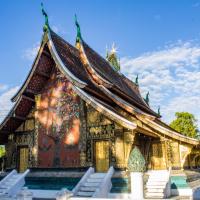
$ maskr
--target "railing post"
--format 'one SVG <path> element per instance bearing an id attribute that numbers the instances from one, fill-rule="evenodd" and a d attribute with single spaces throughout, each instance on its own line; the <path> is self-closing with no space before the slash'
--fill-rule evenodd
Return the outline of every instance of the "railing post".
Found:
<path id="1" fill-rule="evenodd" d="M 73 193 L 68 190 L 64 188 L 65 189 L 63 189 L 56 194 L 56 200 L 68 200 L 72 195 L 73 197 Z"/>

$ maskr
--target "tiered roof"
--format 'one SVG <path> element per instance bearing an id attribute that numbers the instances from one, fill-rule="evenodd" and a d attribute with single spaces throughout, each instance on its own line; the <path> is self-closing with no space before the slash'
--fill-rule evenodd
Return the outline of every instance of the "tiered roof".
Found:
<path id="1" fill-rule="evenodd" d="M 109 62 L 92 49 L 81 37 L 79 24 L 77 22 L 78 31 L 76 43 L 76 47 L 71 45 L 62 38 L 52 31 L 48 24 L 45 24 L 44 33 L 39 52 L 38 53 L 30 72 L 24 83 L 12 100 L 15 104 L 0 126 L 0 143 L 5 143 L 7 133 L 13 133 L 22 123 L 35 104 L 34 94 L 40 94 L 44 84 L 49 78 L 52 70 L 55 66 L 61 71 L 72 84 L 73 88 L 81 98 L 100 112 L 111 119 L 125 127 L 131 129 L 137 128 L 137 124 L 133 120 L 127 119 L 127 115 L 133 116 L 137 119 L 142 121 L 147 126 L 149 126 L 164 135 L 166 131 L 168 136 L 173 138 L 173 134 L 177 136 L 176 139 L 193 144 L 198 144 L 197 140 L 186 137 L 165 126 L 160 120 L 160 116 L 152 110 L 149 106 L 143 99 L 139 91 L 139 87 L 125 76 L 113 69 Z"/>

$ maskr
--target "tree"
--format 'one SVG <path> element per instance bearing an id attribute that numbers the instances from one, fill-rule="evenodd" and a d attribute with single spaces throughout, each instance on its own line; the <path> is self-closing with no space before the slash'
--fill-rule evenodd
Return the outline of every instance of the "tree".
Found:
<path id="1" fill-rule="evenodd" d="M 4 146 L 0 146 L 0 158 L 4 156 L 5 154 L 5 147 Z"/>
<path id="2" fill-rule="evenodd" d="M 170 126 L 178 132 L 184 135 L 195 138 L 198 136 L 198 131 L 199 133 L 197 126 L 197 121 L 194 116 L 193 114 L 186 112 L 177 112 L 175 113 L 176 119 L 171 122 Z"/>

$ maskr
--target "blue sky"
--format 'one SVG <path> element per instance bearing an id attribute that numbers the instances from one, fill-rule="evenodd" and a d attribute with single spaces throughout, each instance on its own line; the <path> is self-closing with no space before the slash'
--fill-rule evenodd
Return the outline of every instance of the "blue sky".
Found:
<path id="1" fill-rule="evenodd" d="M 74 45 L 76 30 L 74 24 L 74 14 L 76 13 L 81 26 L 82 34 L 86 42 L 102 55 L 105 55 L 106 46 L 110 47 L 114 41 L 118 49 L 118 54 L 121 59 L 122 72 L 133 80 L 138 73 L 142 93 L 144 96 L 147 91 L 150 91 L 150 102 L 155 111 L 160 104 L 164 122 L 172 121 L 175 111 L 188 111 L 193 113 L 200 120 L 200 10 L 200 0 L 169 0 L 165 1 L 151 0 L 83 0 L 85 1 L 78 0 L 74 1 L 66 0 L 44 0 L 43 3 L 48 14 L 51 27 L 68 41 Z M 0 1 L 0 21 L 1 27 L 0 36 L 1 40 L 0 51 L 0 112 L 1 110 L 0 119 L 4 115 L 11 105 L 9 99 L 15 92 L 25 79 L 27 74 L 30 69 L 42 35 L 42 28 L 44 21 L 40 7 L 40 1 L 36 0 L 21 0 L 17 1 L 5 0 Z"/>

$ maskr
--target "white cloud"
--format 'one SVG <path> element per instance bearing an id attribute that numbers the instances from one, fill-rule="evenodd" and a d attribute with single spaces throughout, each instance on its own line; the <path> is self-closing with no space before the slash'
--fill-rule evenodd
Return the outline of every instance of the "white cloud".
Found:
<path id="1" fill-rule="evenodd" d="M 168 120 L 170 122 L 174 119 L 174 115 L 171 113 L 180 112 L 188 111 L 193 114 L 200 120 L 200 111 L 199 113 L 200 107 L 200 102 L 199 104 L 200 97 L 198 96 L 191 95 L 184 98 L 182 96 L 173 98 L 174 99 L 170 101 L 169 104 L 165 105 L 164 104 L 163 111 L 165 111 L 165 116 Z"/>
<path id="2" fill-rule="evenodd" d="M 0 96 L 0 123 L 3 120 L 10 110 L 13 104 L 10 100 L 12 98 L 19 88 L 18 86 L 11 88 L 7 90 L 3 93 Z"/>
<path id="3" fill-rule="evenodd" d="M 163 49 L 152 52 L 146 53 L 136 58 L 126 57 L 121 59 L 122 72 L 126 74 L 129 78 L 134 79 L 137 73 L 139 76 L 139 82 L 141 90 L 143 95 L 148 91 L 150 91 L 150 101 L 151 105 L 155 110 L 160 104 L 162 113 L 164 121 L 170 122 L 174 116 L 175 111 L 187 111 L 193 113 L 197 117 L 200 125 L 200 57 L 200 46 L 193 42 L 195 41 L 185 42 L 179 41 L 175 44 L 167 45 Z"/>
<path id="4" fill-rule="evenodd" d="M 25 49 L 22 53 L 22 58 L 23 58 L 32 62 L 33 62 L 33 61 L 35 58 L 39 50 L 40 46 L 40 42 L 36 42 L 36 43 L 32 45 L 32 47 Z M 60 26 L 54 25 L 51 27 L 54 32 L 61 35 L 65 35 L 66 33 L 66 31 Z"/>
<path id="5" fill-rule="evenodd" d="M 25 59 L 30 60 L 28 61 L 33 61 L 35 58 L 39 50 L 40 45 L 38 41 L 36 44 L 35 44 L 30 48 L 26 49 L 23 53 L 22 57 Z"/>
<path id="6" fill-rule="evenodd" d="M 9 87 L 8 86 L 4 84 L 0 84 L 0 92 L 5 90 Z"/>

